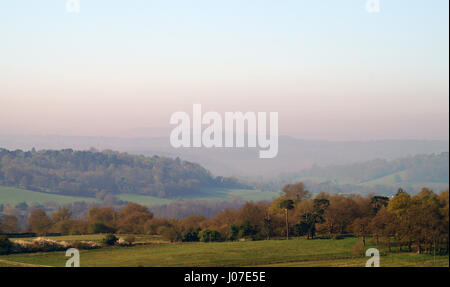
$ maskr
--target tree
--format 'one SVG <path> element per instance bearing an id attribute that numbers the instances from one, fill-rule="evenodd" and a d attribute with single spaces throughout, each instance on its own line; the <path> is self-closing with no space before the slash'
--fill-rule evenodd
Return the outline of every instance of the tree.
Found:
<path id="1" fill-rule="evenodd" d="M 150 234 L 152 235 L 159 234 L 160 236 L 159 229 L 160 227 L 165 226 L 167 227 L 170 226 L 168 219 L 157 217 L 147 221 L 144 225 L 144 231 L 146 234 Z"/>
<path id="2" fill-rule="evenodd" d="M 221 240 L 221 236 L 219 232 L 217 230 L 209 229 L 204 229 L 199 232 L 199 238 L 201 242 L 212 242 L 219 241 Z"/>
<path id="3" fill-rule="evenodd" d="M 257 226 L 252 225 L 248 222 L 242 222 L 234 223 L 230 226 L 230 233 L 229 231 L 230 236 L 229 239 L 234 240 L 240 239 L 243 238 L 248 238 L 255 239 L 258 232 L 259 231 Z"/>
<path id="4" fill-rule="evenodd" d="M 353 230 L 354 234 L 361 237 L 362 242 L 362 246 L 365 247 L 366 245 L 366 236 L 369 235 L 369 230 L 370 218 L 366 217 L 361 217 L 363 218 L 357 218 L 353 223 Z"/>
<path id="5" fill-rule="evenodd" d="M 53 223 L 56 223 L 62 221 L 71 219 L 72 215 L 72 214 L 66 207 L 62 208 L 58 211 L 52 214 L 52 219 Z"/>
<path id="6" fill-rule="evenodd" d="M 71 149 L 57 150 L 43 150 L 35 152 L 11 151 L 0 148 L 0 180 L 4 183 L 37 191 L 50 190 L 55 193 L 95 197 L 105 202 L 115 200 L 112 194 L 128 193 L 143 194 L 157 196 L 177 196 L 195 192 L 201 187 L 245 188 L 245 185 L 232 178 L 213 177 L 211 173 L 198 164 L 179 160 L 156 156 L 148 157 L 110 151 L 99 152 L 95 150 L 83 151 L 75 151 Z"/>
<path id="7" fill-rule="evenodd" d="M 314 238 L 316 230 L 316 223 L 320 221 L 320 216 L 319 215 L 315 213 L 307 212 L 308 213 L 304 213 L 301 217 L 300 225 L 298 225 L 299 230 L 302 234 L 306 234 L 307 235 L 307 239 Z"/>
<path id="8" fill-rule="evenodd" d="M 443 227 L 442 232 L 442 240 L 445 241 L 445 254 L 448 254 L 449 250 L 449 190 L 440 193 L 439 197 L 440 207 L 439 211 L 442 219 L 442 223 Z"/>
<path id="9" fill-rule="evenodd" d="M 402 214 L 407 210 L 411 203 L 411 199 L 410 195 L 402 190 L 398 190 L 400 191 L 389 201 L 388 206 L 388 210 L 400 216 Z"/>
<path id="10" fill-rule="evenodd" d="M 271 240 L 270 239 L 274 232 L 274 223 L 271 215 L 269 211 L 267 210 L 265 213 L 264 218 L 264 222 L 262 232 L 266 237 L 267 240 Z"/>
<path id="11" fill-rule="evenodd" d="M 411 232 L 417 247 L 417 252 L 421 253 L 423 248 L 430 253 L 434 250 L 441 234 L 444 233 L 444 228 L 442 219 L 440 212 L 439 197 L 430 190 L 424 188 L 421 192 L 411 198 L 412 203 L 410 208 L 407 211 L 406 215 L 411 223 L 410 233 Z"/>
<path id="12" fill-rule="evenodd" d="M 158 229 L 158 233 L 162 236 L 162 238 L 171 242 L 177 241 L 179 238 L 179 234 L 175 228 L 176 227 L 170 226 L 162 226 Z"/>
<path id="13" fill-rule="evenodd" d="M 283 187 L 282 191 L 285 195 L 286 197 L 297 201 L 301 201 L 310 197 L 310 195 L 309 191 L 305 189 L 304 185 L 301 181 L 297 183 L 293 184 L 288 184 Z"/>
<path id="14" fill-rule="evenodd" d="M 87 234 L 89 233 L 89 226 L 88 222 L 81 220 L 71 220 L 70 235 L 74 235 Z"/>
<path id="15" fill-rule="evenodd" d="M 410 195 L 400 188 L 397 193 L 389 202 L 387 208 L 388 211 L 395 215 L 397 226 L 395 233 L 395 236 L 399 244 L 399 250 L 401 251 L 403 244 L 407 244 L 409 249 L 411 249 L 412 240 L 411 233 L 411 221 L 409 216 L 407 216 L 407 211 L 411 206 L 412 203 Z"/>
<path id="16" fill-rule="evenodd" d="M 377 213 L 375 217 L 371 220 L 369 228 L 373 235 L 375 235 L 376 241 L 376 245 L 379 246 L 379 237 L 383 237 L 386 241 L 389 251 L 391 251 L 391 237 L 395 234 L 396 228 L 396 218 L 394 214 L 388 211 L 386 207 L 383 206 Z"/>
<path id="17" fill-rule="evenodd" d="M 117 223 L 119 233 L 144 233 L 145 223 L 153 218 L 153 214 L 149 211 L 147 207 L 135 203 L 131 203 L 124 207 L 118 214 L 118 225 Z"/>
<path id="18" fill-rule="evenodd" d="M 116 230 L 113 228 L 104 224 L 105 223 L 99 222 L 93 222 L 89 224 L 88 231 L 89 233 L 96 234 L 101 233 L 99 234 L 106 233 L 114 233 Z"/>
<path id="19" fill-rule="evenodd" d="M 45 211 L 41 209 L 36 209 L 31 212 L 31 213 L 29 217 L 28 223 L 31 230 L 36 233 L 41 235 L 47 233 L 50 229 L 52 225 L 52 221 L 51 220 L 47 215 Z"/>
<path id="20" fill-rule="evenodd" d="M 323 217 L 325 221 L 326 229 L 328 230 L 328 234 L 331 236 L 336 233 L 339 234 L 343 234 L 349 231 L 348 228 L 355 219 L 359 217 L 360 211 L 359 207 L 355 201 L 353 197 L 346 197 L 342 195 L 334 195 L 329 197 L 330 204 L 328 208 L 324 211 Z"/>
<path id="21" fill-rule="evenodd" d="M 375 216 L 380 209 L 387 206 L 389 201 L 389 198 L 384 196 L 373 196 L 370 201 L 370 203 L 372 207 L 372 216 Z"/>
<path id="22" fill-rule="evenodd" d="M 117 215 L 115 211 L 112 207 L 94 207 L 89 210 L 88 215 L 88 222 L 91 223 L 101 223 L 106 226 L 110 229 L 115 229 L 115 228 L 117 224 Z"/>
<path id="23" fill-rule="evenodd" d="M 191 215 L 179 221 L 179 227 L 181 231 L 181 241 L 186 242 L 192 242 L 199 241 L 198 233 L 200 232 L 201 228 L 201 227 L 206 220 L 206 218 L 202 216 L 196 215 Z"/>
<path id="24" fill-rule="evenodd" d="M 52 218 L 53 226 L 52 230 L 59 233 L 66 235 L 70 234 L 73 224 L 74 226 L 74 222 L 75 221 L 71 220 L 72 214 L 67 208 L 61 208 L 60 210 L 54 213 L 53 212 Z"/>
<path id="25" fill-rule="evenodd" d="M 324 198 L 315 198 L 313 202 L 313 206 L 314 212 L 318 215 L 322 216 L 327 208 L 329 207 L 330 203 L 330 202 L 328 199 Z"/>
<path id="26" fill-rule="evenodd" d="M 287 199 L 280 202 L 280 208 L 284 210 L 285 211 L 286 229 L 286 238 L 288 241 L 289 237 L 289 224 L 288 215 L 288 211 L 293 209 L 294 208 L 294 204 L 293 200 L 289 199 Z"/>
<path id="27" fill-rule="evenodd" d="M 0 255 L 10 254 L 9 253 L 12 247 L 12 244 L 8 238 L 9 237 L 3 236 L 5 235 L 0 235 Z"/>
<path id="28" fill-rule="evenodd" d="M 3 221 L 0 221 L 0 233 L 17 233 L 19 230 L 19 223 L 17 217 L 12 215 L 7 215 Z"/>
<path id="29" fill-rule="evenodd" d="M 102 240 L 102 241 L 105 245 L 109 245 L 109 246 L 113 245 L 117 242 L 118 238 L 113 234 L 107 234 Z"/>
<path id="30" fill-rule="evenodd" d="M 227 209 L 225 209 L 217 214 L 212 218 L 208 220 L 208 227 L 215 229 L 221 233 L 224 237 L 225 238 L 231 239 L 232 237 L 230 226 L 239 221 L 239 217 L 240 213 L 239 210 Z"/>

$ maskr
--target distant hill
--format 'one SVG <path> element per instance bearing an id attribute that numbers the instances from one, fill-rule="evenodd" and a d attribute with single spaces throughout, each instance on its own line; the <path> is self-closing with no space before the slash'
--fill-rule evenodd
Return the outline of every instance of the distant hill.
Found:
<path id="1" fill-rule="evenodd" d="M 259 159 L 257 148 L 230 149 L 222 148 L 182 148 L 176 149 L 171 147 L 168 138 L 123 138 L 89 137 L 49 136 L 14 136 L 0 135 L 0 146 L 12 149 L 30 149 L 34 147 L 38 149 L 54 149 L 69 148 L 86 150 L 92 147 L 100 150 L 109 149 L 150 156 L 156 155 L 174 158 L 179 157 L 185 160 L 198 163 L 216 175 L 259 178 L 267 179 L 276 178 L 282 173 L 291 173 L 316 166 L 343 165 L 379 159 L 392 160 L 398 158 L 424 154 L 440 153 L 449 151 L 449 142 L 432 140 L 392 140 L 370 141 L 323 141 L 303 140 L 286 136 L 279 136 L 279 152 L 277 157 L 272 159 Z"/>
<path id="2" fill-rule="evenodd" d="M 134 194 L 149 195 L 159 197 L 184 197 L 206 188 L 241 188 L 246 187 L 233 178 L 215 177 L 207 170 L 198 164 L 182 160 L 156 156 L 148 157 L 110 151 L 75 151 L 71 149 L 57 150 L 26 151 L 18 150 L 11 151 L 4 149 L 0 149 L 0 185 L 13 186 L 31 190 L 56 194 L 94 197 L 100 194 Z"/>
<path id="3" fill-rule="evenodd" d="M 255 186 L 261 189 L 274 190 L 279 190 L 284 184 L 292 182 L 300 181 L 304 182 L 308 189 L 314 193 L 318 193 L 323 191 L 331 193 L 354 193 L 365 194 L 372 193 L 384 195 L 392 195 L 396 193 L 398 188 L 402 188 L 411 193 L 416 193 L 425 187 L 438 191 L 448 189 L 449 185 L 449 152 L 439 154 L 417 155 L 392 160 L 378 159 L 358 163 L 338 165 L 333 165 L 325 167 L 316 166 L 312 168 L 303 170 L 293 173 L 288 173 L 281 175 L 275 180 L 267 182 L 256 183 Z"/>
<path id="4" fill-rule="evenodd" d="M 449 183 L 449 152 L 427 155 L 419 155 L 391 160 L 378 159 L 365 162 L 345 165 L 336 165 L 325 167 L 315 167 L 298 173 L 299 176 L 313 178 L 326 178 L 324 179 L 343 182 L 373 184 L 390 184 L 413 183 Z"/>

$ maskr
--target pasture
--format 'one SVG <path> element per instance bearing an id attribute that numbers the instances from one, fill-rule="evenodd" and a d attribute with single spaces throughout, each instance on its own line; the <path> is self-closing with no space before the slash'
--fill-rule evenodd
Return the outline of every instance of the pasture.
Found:
<path id="1" fill-rule="evenodd" d="M 106 247 L 101 249 L 87 250 L 80 250 L 81 266 L 88 267 L 136 266 L 155 267 L 181 267 L 208 266 L 212 267 L 227 266 L 237 267 L 248 266 L 326 267 L 343 267 L 347 266 L 364 267 L 368 258 L 356 255 L 351 251 L 354 245 L 359 242 L 359 238 L 347 238 L 338 240 L 326 239 L 309 240 L 301 238 L 295 238 L 289 241 L 283 240 L 250 241 L 242 242 L 188 243 L 165 243 L 156 238 L 147 238 L 147 244 L 130 247 Z M 396 253 L 386 254 L 382 251 L 380 262 L 381 267 L 400 266 L 449 266 L 449 256 L 420 255 L 413 253 Z M 17 254 L 0 256 L 0 266 L 17 266 L 21 264 L 25 265 L 64 266 L 67 259 L 64 252 L 41 252 L 43 253 Z M 71 236 L 70 240 L 86 240 L 86 237 Z M 87 235 L 96 236 L 95 239 L 100 239 L 101 235 Z"/>
<path id="2" fill-rule="evenodd" d="M 254 201 L 271 200 L 280 195 L 275 192 L 265 192 L 258 190 L 236 189 L 224 189 L 212 188 L 210 189 L 203 189 L 194 194 L 186 195 L 185 197 L 175 198 L 160 198 L 148 195 L 124 194 L 116 195 L 121 200 L 129 202 L 133 202 L 150 207 L 169 204 L 176 201 L 191 200 L 217 200 L 224 201 L 239 198 L 244 201 Z M 52 194 L 34 191 L 13 187 L 1 186 L 0 184 L 0 204 L 6 204 L 15 205 L 22 202 L 25 202 L 30 205 L 32 203 L 38 203 L 42 204 L 48 202 L 53 202 L 59 205 L 63 205 L 78 202 L 101 203 L 96 198 L 72 196 Z"/>
<path id="3" fill-rule="evenodd" d="M 70 203 L 83 201 L 88 202 L 100 202 L 94 198 L 70 196 L 46 193 L 28 190 L 19 188 L 4 186 L 0 186 L 0 204 L 8 204 L 15 205 L 22 202 L 26 202 L 27 204 L 36 203 L 54 202 L 60 205 L 70 204 Z"/>

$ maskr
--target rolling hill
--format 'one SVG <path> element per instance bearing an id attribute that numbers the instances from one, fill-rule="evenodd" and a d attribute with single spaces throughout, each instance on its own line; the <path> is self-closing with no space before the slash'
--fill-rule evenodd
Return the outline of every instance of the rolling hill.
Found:
<path id="1" fill-rule="evenodd" d="M 33 148 L 40 149 L 58 149 L 69 148 L 83 150 L 94 148 L 101 150 L 109 149 L 136 154 L 151 156 L 155 155 L 173 158 L 179 157 L 185 160 L 198 163 L 215 175 L 272 179 L 276 178 L 283 173 L 291 173 L 301 170 L 311 168 L 315 165 L 319 166 L 342 165 L 350 164 L 378 159 L 390 160 L 420 154 L 427 154 L 449 152 L 449 142 L 437 140 L 389 140 L 367 141 L 332 141 L 306 140 L 285 136 L 279 136 L 279 152 L 276 158 L 263 160 L 258 157 L 258 148 L 173 148 L 168 138 L 130 138 L 108 137 L 82 137 L 50 135 L 51 136 L 0 135 L 0 146 L 5 148 L 14 149 L 18 148 L 28 150 Z"/>
<path id="2" fill-rule="evenodd" d="M 199 190 L 217 188 L 246 188 L 233 178 L 215 177 L 207 170 L 198 164 L 180 160 L 179 158 L 173 159 L 158 156 L 148 157 L 110 151 L 99 152 L 94 150 L 86 151 L 75 151 L 71 149 L 57 150 L 25 151 L 19 150 L 11 151 L 4 149 L 0 149 L 0 185 L 19 187 L 24 189 L 43 192 L 51 194 L 92 197 L 109 194 L 136 194 L 163 198 L 186 197 L 196 194 Z"/>

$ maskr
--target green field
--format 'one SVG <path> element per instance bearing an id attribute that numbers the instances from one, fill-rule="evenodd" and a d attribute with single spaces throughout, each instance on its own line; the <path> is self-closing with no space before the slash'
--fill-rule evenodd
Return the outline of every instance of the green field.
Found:
<path id="1" fill-rule="evenodd" d="M 290 266 L 294 267 L 309 266 L 357 266 L 364 267 L 367 258 L 353 255 L 352 248 L 359 238 L 348 238 L 340 240 L 320 239 L 308 240 L 303 239 L 236 242 L 204 243 L 153 244 L 130 247 L 113 247 L 91 250 L 84 250 L 80 251 L 81 266 L 147 266 L 151 267 L 162 266 L 267 266 Z M 432 255 L 418 255 L 414 253 L 394 253 L 380 257 L 380 266 L 449 266 L 449 256 L 437 256 L 436 260 Z M 16 264 L 26 264 L 50 266 L 64 266 L 67 259 L 64 252 L 46 252 L 48 253 L 19 254 L 0 256 L 0 265 L 9 266 Z"/>
<path id="2" fill-rule="evenodd" d="M 393 190 L 397 190 L 400 186 L 401 187 L 407 190 L 412 189 L 419 190 L 426 187 L 435 191 L 438 192 L 448 189 L 449 182 L 427 182 L 421 181 L 417 182 L 400 180 L 400 182 L 397 181 L 398 177 L 404 178 L 406 173 L 404 170 L 400 172 L 394 173 L 378 178 L 362 182 L 347 178 L 335 178 L 331 179 L 323 177 L 306 177 L 296 178 L 295 182 L 296 181 L 301 182 L 312 182 L 318 184 L 323 184 L 325 183 L 335 185 L 357 185 L 363 188 L 370 187 L 384 186 Z"/>
<path id="3" fill-rule="evenodd" d="M 212 189 L 203 189 L 194 194 L 183 197 L 171 199 L 153 197 L 153 196 L 140 195 L 130 194 L 123 194 L 116 196 L 120 199 L 125 201 L 134 202 L 144 205 L 149 206 L 162 205 L 171 203 L 176 201 L 189 200 L 219 200 L 223 201 L 230 200 L 234 198 L 239 198 L 244 201 L 255 201 L 272 200 L 276 197 L 279 196 L 278 192 L 263 192 L 259 190 L 235 189 L 222 189 L 214 188 Z"/>
<path id="4" fill-rule="evenodd" d="M 68 196 L 64 195 L 51 194 L 33 191 L 12 187 L 0 186 L 0 203 L 5 204 L 7 203 L 13 205 L 23 202 L 30 204 L 34 202 L 38 203 L 51 202 L 55 202 L 62 205 L 71 203 L 76 202 L 84 201 L 89 202 L 99 202 L 95 198 L 81 197 Z"/>
<path id="5" fill-rule="evenodd" d="M 151 207 L 152 206 L 169 204 L 176 201 L 189 200 L 230 200 L 238 197 L 245 201 L 252 201 L 271 200 L 279 195 L 275 192 L 263 192 L 259 190 L 231 189 L 220 189 L 214 188 L 212 189 L 202 189 L 195 194 L 180 198 L 168 199 L 145 195 L 127 194 L 121 194 L 116 196 L 123 201 L 134 202 Z M 0 186 L 0 204 L 8 204 L 15 205 L 22 202 L 26 202 L 28 204 L 35 202 L 37 203 L 54 202 L 61 205 L 84 201 L 94 203 L 99 203 L 100 201 L 94 198 L 69 196 L 45 193 L 33 191 L 12 187 Z"/>
<path id="6" fill-rule="evenodd" d="M 235 198 L 239 198 L 244 201 L 257 201 L 272 200 L 277 197 L 280 196 L 279 192 L 262 191 L 255 189 L 256 190 L 248 189 L 223 189 L 215 188 L 213 189 L 204 189 L 200 190 L 196 193 L 185 197 L 182 199 L 201 200 L 227 200 Z"/>

